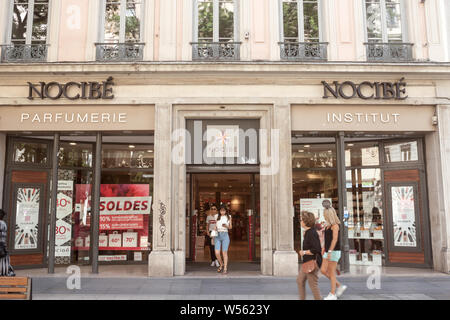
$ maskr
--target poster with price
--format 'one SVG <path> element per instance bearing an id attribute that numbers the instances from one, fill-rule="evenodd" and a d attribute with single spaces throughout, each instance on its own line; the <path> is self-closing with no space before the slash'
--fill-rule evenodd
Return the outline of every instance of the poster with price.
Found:
<path id="1" fill-rule="evenodd" d="M 114 233 L 123 235 L 123 232 L 133 232 L 137 234 L 136 238 L 137 242 L 135 247 L 124 247 L 122 241 L 120 246 L 127 250 L 139 250 L 147 247 L 147 243 L 140 244 L 140 240 L 148 236 L 149 220 L 152 202 L 152 198 L 150 195 L 150 189 L 148 184 L 102 184 L 100 188 L 100 202 L 99 206 L 100 216 L 99 226 L 100 231 L 107 236 Z M 80 211 L 86 207 L 87 197 L 82 196 L 88 193 L 85 189 L 91 187 L 88 185 L 77 185 L 77 194 L 76 205 Z M 86 210 L 90 212 L 90 207 Z M 90 219 L 87 219 L 88 224 Z"/>
<path id="2" fill-rule="evenodd" d="M 40 202 L 41 188 L 18 188 L 17 193 L 15 235 L 15 240 L 14 249 L 36 249 L 38 244 L 38 229 L 40 209 Z"/>
<path id="3" fill-rule="evenodd" d="M 416 234 L 415 213 L 414 190 L 414 186 L 402 186 L 398 187 L 391 187 L 392 205 L 392 210 L 394 233 L 394 245 L 398 247 L 417 247 Z"/>
<path id="4" fill-rule="evenodd" d="M 55 246 L 55 256 L 58 264 L 66 263 L 70 263 L 71 247 L 72 225 L 73 199 L 73 180 L 59 180 L 58 183 L 57 204 L 56 221 Z M 67 175 L 71 176 L 72 171 L 66 170 L 60 170 L 59 175 Z"/>

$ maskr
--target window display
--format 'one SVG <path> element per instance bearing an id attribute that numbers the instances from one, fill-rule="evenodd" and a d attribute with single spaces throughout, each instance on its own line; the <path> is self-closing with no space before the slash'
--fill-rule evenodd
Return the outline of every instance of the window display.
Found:
<path id="1" fill-rule="evenodd" d="M 15 227 L 15 238 L 14 249 L 18 250 L 29 249 L 38 249 L 38 238 L 40 214 L 41 188 L 29 187 L 17 188 Z"/>
<path id="2" fill-rule="evenodd" d="M 398 247 L 417 247 L 416 234 L 416 226 L 415 207 L 414 190 L 414 186 L 397 186 L 391 188 L 393 224 L 394 230 L 394 245 Z"/>

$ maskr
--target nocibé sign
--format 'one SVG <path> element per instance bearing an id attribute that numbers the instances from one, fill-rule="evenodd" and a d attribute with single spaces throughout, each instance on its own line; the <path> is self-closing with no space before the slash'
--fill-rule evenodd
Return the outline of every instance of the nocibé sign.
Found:
<path id="1" fill-rule="evenodd" d="M 356 84 L 351 81 L 346 81 L 341 83 L 337 81 L 333 82 L 334 87 L 329 84 L 325 81 L 321 81 L 324 87 L 324 94 L 323 98 L 329 98 L 329 93 L 336 98 L 351 99 L 357 97 L 365 100 L 374 99 L 386 99 L 405 100 L 408 96 L 406 94 L 406 83 L 402 77 L 399 81 L 394 83 L 390 82 L 373 82 L 365 81 L 359 84 Z"/>
<path id="2" fill-rule="evenodd" d="M 28 99 L 32 100 L 35 98 L 33 94 L 36 94 L 37 98 L 43 99 L 48 98 L 53 100 L 57 100 L 63 96 L 69 100 L 86 99 L 90 100 L 103 99 L 113 99 L 114 97 L 111 86 L 114 85 L 112 77 L 108 77 L 106 81 L 98 82 L 73 82 L 73 81 L 63 84 L 54 81 L 46 83 L 44 82 L 39 82 L 39 84 L 34 84 L 28 81 L 29 91 Z M 75 87 L 79 89 L 71 89 Z"/>

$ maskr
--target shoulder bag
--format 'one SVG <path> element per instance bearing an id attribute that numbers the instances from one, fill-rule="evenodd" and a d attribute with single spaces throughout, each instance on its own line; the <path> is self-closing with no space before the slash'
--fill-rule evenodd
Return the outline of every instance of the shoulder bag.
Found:
<path id="1" fill-rule="evenodd" d="M 311 273 L 317 268 L 317 264 L 316 259 L 312 260 L 311 260 L 302 264 L 302 271 L 307 274 Z"/>
<path id="2" fill-rule="evenodd" d="M 0 243 L 0 258 L 2 258 L 6 257 L 8 253 L 6 249 L 6 247 L 4 243 Z"/>

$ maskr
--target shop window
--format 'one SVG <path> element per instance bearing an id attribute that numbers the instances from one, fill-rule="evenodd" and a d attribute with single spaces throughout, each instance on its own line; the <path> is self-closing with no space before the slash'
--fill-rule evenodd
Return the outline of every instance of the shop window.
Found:
<path id="1" fill-rule="evenodd" d="M 60 142 L 60 150 L 58 155 L 59 167 L 92 167 L 93 157 L 92 151 L 93 145 L 91 144 L 85 144 L 77 142 Z"/>
<path id="2" fill-rule="evenodd" d="M 384 146 L 385 161 L 386 163 L 405 162 L 411 162 L 419 160 L 418 155 L 418 141 L 411 141 L 407 142 L 386 143 Z"/>
<path id="3" fill-rule="evenodd" d="M 49 0 L 15 0 L 11 5 L 11 14 L 10 44 L 3 46 L 2 53 L 2 61 L 45 61 L 47 54 L 47 40 L 48 26 L 49 4 Z"/>
<path id="4" fill-rule="evenodd" d="M 102 152 L 103 167 L 101 177 L 100 203 L 99 250 L 99 261 L 107 263 L 120 262 L 127 262 L 138 263 L 148 261 L 148 256 L 151 249 L 152 227 L 153 175 L 153 145 L 103 143 Z M 113 137 L 108 137 L 109 141 L 118 141 Z"/>
<path id="5" fill-rule="evenodd" d="M 346 143 L 345 148 L 345 163 L 346 167 L 372 166 L 377 166 L 380 164 L 379 155 L 379 144 L 376 142 L 353 142 L 351 143 Z"/>
<path id="6" fill-rule="evenodd" d="M 143 145 L 135 145 L 131 144 L 127 145 L 104 144 L 102 151 L 102 168 L 139 168 L 148 169 L 153 168 L 154 155 L 153 152 L 153 146 Z"/>
<path id="7" fill-rule="evenodd" d="M 18 141 L 14 141 L 13 146 L 13 159 L 14 163 L 19 164 L 21 163 L 26 164 L 32 164 L 43 165 L 47 164 L 48 160 L 48 144 L 44 143 L 30 142 Z"/>
<path id="8" fill-rule="evenodd" d="M 303 144 L 299 145 L 292 145 L 292 154 L 293 168 L 299 169 L 304 168 L 332 168 L 336 167 L 336 148 L 335 144 Z"/>
<path id="9" fill-rule="evenodd" d="M 349 213 L 348 230 L 348 234 L 350 249 L 350 265 L 382 265 L 382 261 L 384 246 L 384 239 L 383 230 L 384 226 L 383 215 L 383 190 L 381 182 L 381 169 L 377 168 L 369 168 L 365 169 L 354 169 L 346 171 L 347 206 Z"/>

